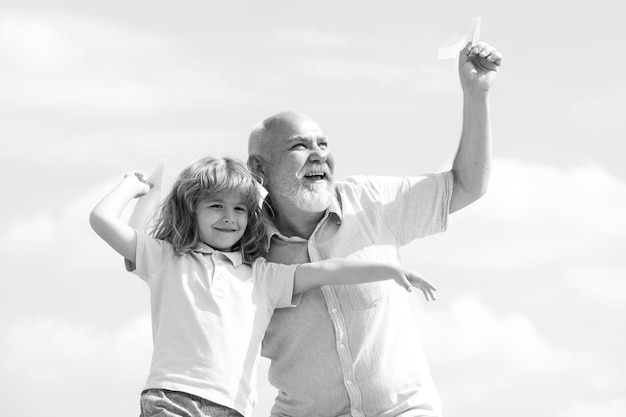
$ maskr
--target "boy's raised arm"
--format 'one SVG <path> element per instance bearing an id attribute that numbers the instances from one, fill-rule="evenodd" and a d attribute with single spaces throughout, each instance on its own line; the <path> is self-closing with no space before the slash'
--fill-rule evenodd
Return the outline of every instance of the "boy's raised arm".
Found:
<path id="1" fill-rule="evenodd" d="M 140 180 L 140 175 L 132 174 L 127 174 L 120 183 L 99 202 L 92 211 L 89 218 L 90 224 L 93 229 L 104 241 L 125 258 L 135 263 L 136 251 L 136 231 L 120 219 L 121 213 L 128 203 L 134 198 L 139 197 L 147 193 L 150 189 L 150 185 Z"/>

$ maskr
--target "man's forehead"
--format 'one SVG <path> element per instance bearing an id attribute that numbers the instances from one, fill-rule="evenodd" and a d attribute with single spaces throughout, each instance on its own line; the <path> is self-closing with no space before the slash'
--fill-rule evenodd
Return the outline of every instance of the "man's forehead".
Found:
<path id="1" fill-rule="evenodd" d="M 316 140 L 320 138 L 325 138 L 325 136 L 317 123 L 312 120 L 299 120 L 291 123 L 284 123 L 276 127 L 272 132 L 273 136 L 278 139 L 282 139 L 283 141 L 306 140 Z"/>
<path id="2" fill-rule="evenodd" d="M 313 141 L 326 140 L 326 136 L 320 132 L 309 132 L 307 133 L 299 132 L 287 138 L 287 142 Z"/>

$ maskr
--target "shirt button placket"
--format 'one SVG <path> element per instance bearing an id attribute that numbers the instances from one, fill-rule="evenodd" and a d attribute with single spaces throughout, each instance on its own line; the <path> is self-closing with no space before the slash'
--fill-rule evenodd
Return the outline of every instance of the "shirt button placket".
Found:
<path id="1" fill-rule="evenodd" d="M 335 329 L 337 353 L 339 357 L 344 379 L 344 383 L 350 402 L 351 410 L 351 414 L 356 417 L 360 417 L 364 415 L 361 409 L 362 405 L 361 393 L 355 379 L 353 361 L 349 350 L 347 344 L 346 324 L 342 313 L 338 306 L 338 302 L 333 287 L 322 287 L 322 291 Z"/>
<path id="2" fill-rule="evenodd" d="M 346 327 L 345 320 L 339 306 L 337 296 L 332 286 L 325 286 L 321 288 L 335 330 L 337 351 L 341 366 L 344 379 L 344 383 L 350 401 L 351 413 L 353 417 L 365 417 L 362 411 L 362 401 L 361 394 L 355 379 L 353 362 L 350 351 L 346 346 L 347 340 Z M 320 261 L 322 258 L 316 246 L 316 234 L 320 226 L 324 224 L 329 215 L 328 211 L 325 216 L 318 224 L 315 230 L 309 239 L 308 245 L 309 257 L 311 261 Z"/>
<path id="3" fill-rule="evenodd" d="M 223 263 L 223 259 L 221 259 L 217 253 L 213 253 L 212 255 L 213 265 L 214 263 L 213 279 L 211 285 L 211 290 L 214 295 L 222 296 L 224 293 L 224 286 L 226 283 L 224 278 L 224 274 L 226 273 L 224 264 Z"/>

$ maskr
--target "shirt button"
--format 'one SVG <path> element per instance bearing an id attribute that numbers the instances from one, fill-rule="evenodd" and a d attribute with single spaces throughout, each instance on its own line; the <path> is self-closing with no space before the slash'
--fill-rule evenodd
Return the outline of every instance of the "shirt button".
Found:
<path id="1" fill-rule="evenodd" d="M 346 346 L 342 343 L 340 345 L 339 343 L 339 348 L 342 349 Z"/>
<path id="2" fill-rule="evenodd" d="M 331 311 L 333 312 L 331 313 L 337 313 L 338 309 L 337 311 L 337 308 L 333 308 Z"/>
<path id="3" fill-rule="evenodd" d="M 351 380 L 347 380 L 346 383 L 348 385 L 352 385 L 352 381 Z"/>

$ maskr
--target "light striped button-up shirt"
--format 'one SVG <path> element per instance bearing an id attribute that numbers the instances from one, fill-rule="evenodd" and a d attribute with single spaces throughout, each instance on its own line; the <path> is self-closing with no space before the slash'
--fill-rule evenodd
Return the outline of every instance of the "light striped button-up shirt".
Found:
<path id="1" fill-rule="evenodd" d="M 413 310 L 410 304 L 416 300 L 392 280 L 351 286 L 327 286 L 304 293 L 298 308 L 276 310 L 264 338 L 262 354 L 271 360 L 269 379 L 279 392 L 271 415 L 296 417 L 315 416 L 331 417 L 344 416 L 440 416 L 441 404 L 430 375 L 419 338 Z M 399 263 L 399 248 L 415 239 L 446 230 L 453 178 L 451 171 L 446 173 L 404 178 L 380 177 L 355 177 L 337 184 L 336 198 L 310 238 L 286 237 L 274 230 L 268 260 L 288 264 L 308 262 L 337 257 Z"/>

